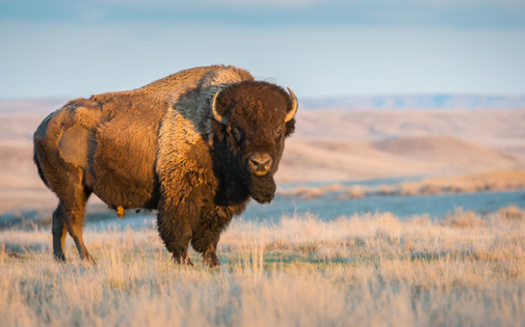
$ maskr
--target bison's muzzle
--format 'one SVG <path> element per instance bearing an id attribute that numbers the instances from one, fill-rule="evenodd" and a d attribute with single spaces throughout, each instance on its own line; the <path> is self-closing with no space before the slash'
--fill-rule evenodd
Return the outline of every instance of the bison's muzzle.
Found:
<path id="1" fill-rule="evenodd" d="M 264 176 L 269 173 L 272 167 L 273 160 L 272 159 L 270 155 L 265 153 L 255 153 L 255 154 L 251 156 L 249 160 L 248 167 L 251 173 L 257 176 Z"/>

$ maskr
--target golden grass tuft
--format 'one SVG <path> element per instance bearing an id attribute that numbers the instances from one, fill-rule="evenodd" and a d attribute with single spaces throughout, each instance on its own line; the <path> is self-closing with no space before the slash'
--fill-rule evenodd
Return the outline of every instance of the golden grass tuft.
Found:
<path id="1" fill-rule="evenodd" d="M 507 219 L 518 220 L 522 221 L 525 220 L 525 211 L 516 206 L 509 206 L 502 208 L 498 211 L 500 219 Z"/>
<path id="2" fill-rule="evenodd" d="M 485 227 L 486 221 L 480 217 L 476 215 L 473 211 L 465 211 L 461 208 L 457 208 L 452 215 L 449 215 L 445 218 L 444 225 L 454 228 L 474 228 Z"/>

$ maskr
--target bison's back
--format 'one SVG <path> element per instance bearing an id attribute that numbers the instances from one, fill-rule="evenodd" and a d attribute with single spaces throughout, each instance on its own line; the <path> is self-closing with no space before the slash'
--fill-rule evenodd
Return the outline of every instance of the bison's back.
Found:
<path id="1" fill-rule="evenodd" d="M 214 85 L 220 85 L 248 80 L 254 80 L 253 76 L 245 70 L 232 66 L 215 65 L 209 66 L 197 67 L 181 71 L 158 80 L 144 86 L 134 91 L 135 92 L 146 93 L 173 104 L 177 103 L 182 95 L 192 90 L 204 88 Z"/>

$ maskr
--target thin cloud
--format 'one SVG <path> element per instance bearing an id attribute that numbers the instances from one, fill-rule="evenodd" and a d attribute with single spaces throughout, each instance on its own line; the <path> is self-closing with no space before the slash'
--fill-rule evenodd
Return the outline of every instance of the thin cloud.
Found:
<path id="1" fill-rule="evenodd" d="M 330 3 L 339 2 L 337 1 L 315 0 L 205 0 L 205 2 L 214 3 L 236 4 L 241 5 L 263 5 L 284 6 L 307 6 L 315 4 Z"/>
<path id="2" fill-rule="evenodd" d="M 314 4 L 341 2 L 343 2 L 338 0 L 182 0 L 178 1 L 162 0 L 153 0 L 149 1 L 135 0 L 93 0 L 101 4 L 113 4 L 142 7 L 187 7 L 189 6 L 194 7 L 201 6 L 204 4 L 225 4 L 229 5 L 231 4 L 247 6 L 254 5 L 288 6 L 306 6 Z M 355 1 L 349 1 L 352 2 L 359 2 L 360 0 Z"/>

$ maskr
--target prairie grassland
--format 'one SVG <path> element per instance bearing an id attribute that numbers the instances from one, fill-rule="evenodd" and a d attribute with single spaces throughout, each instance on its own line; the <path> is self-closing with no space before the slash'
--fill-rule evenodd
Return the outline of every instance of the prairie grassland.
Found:
<path id="1" fill-rule="evenodd" d="M 459 210 L 441 223 L 422 216 L 402 221 L 390 214 L 361 215 L 324 222 L 314 217 L 283 217 L 279 224 L 272 225 L 236 220 L 223 235 L 219 248 L 222 267 L 213 269 L 204 268 L 198 255 L 192 251 L 193 267 L 180 267 L 173 263 L 154 229 L 95 232 L 87 231 L 84 238 L 98 265 L 92 266 L 80 262 L 70 239 L 67 245 L 68 263 L 56 264 L 51 257 L 51 234 L 47 231 L 0 231 L 0 326 L 109 326 L 145 326 L 160 325 L 183 326 L 346 326 L 351 325 L 390 326 L 521 326 L 525 325 L 525 211 L 515 207 L 509 207 L 483 217 Z"/>

